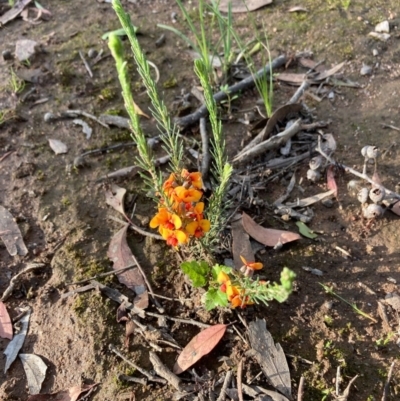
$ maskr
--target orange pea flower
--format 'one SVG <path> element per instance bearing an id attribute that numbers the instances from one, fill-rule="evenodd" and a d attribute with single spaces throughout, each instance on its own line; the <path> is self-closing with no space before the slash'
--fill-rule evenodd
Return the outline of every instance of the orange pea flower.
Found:
<path id="1" fill-rule="evenodd" d="M 203 220 L 204 203 L 203 202 L 199 202 L 193 207 L 192 208 L 190 204 L 185 204 L 188 206 L 190 206 L 186 208 L 188 209 L 187 217 L 193 219 L 197 221 Z"/>
<path id="2" fill-rule="evenodd" d="M 197 238 L 200 238 L 204 236 L 204 234 L 210 230 L 210 226 L 211 224 L 209 220 L 203 219 L 201 219 L 203 220 L 190 222 L 186 227 L 186 231 L 191 235 Z"/>
<path id="3" fill-rule="evenodd" d="M 168 179 L 164 182 L 163 186 L 163 190 L 165 194 L 170 195 L 174 188 L 177 186 L 176 181 L 176 175 L 173 173 L 171 173 Z"/>
<path id="4" fill-rule="evenodd" d="M 178 215 L 170 213 L 166 208 L 160 208 L 159 211 L 153 218 L 150 222 L 150 227 L 153 228 L 159 227 L 171 230 L 174 229 L 180 229 L 182 226 L 182 221 L 180 217 Z"/>
<path id="5" fill-rule="evenodd" d="M 162 236 L 166 241 L 167 245 L 173 246 L 175 247 L 179 245 L 183 245 L 187 243 L 188 241 L 188 237 L 186 233 L 182 230 L 176 229 L 178 230 L 172 230 L 161 227 L 160 228 L 160 232 Z"/>
<path id="6" fill-rule="evenodd" d="M 177 202 L 182 202 L 186 203 L 193 202 L 198 202 L 202 196 L 202 192 L 196 189 L 192 188 L 187 189 L 183 186 L 179 186 L 177 187 L 176 187 L 172 195 L 174 200 Z"/>
<path id="7" fill-rule="evenodd" d="M 252 270 L 259 270 L 263 268 L 263 264 L 258 262 L 247 262 L 245 258 L 244 257 L 240 255 L 240 257 L 243 263 L 244 263 L 244 267 L 248 268 Z"/>
<path id="8" fill-rule="evenodd" d="M 196 189 L 203 189 L 202 173 L 198 172 L 189 173 L 187 169 L 183 169 L 181 173 L 182 178 L 187 182 L 189 186 L 191 186 Z"/>

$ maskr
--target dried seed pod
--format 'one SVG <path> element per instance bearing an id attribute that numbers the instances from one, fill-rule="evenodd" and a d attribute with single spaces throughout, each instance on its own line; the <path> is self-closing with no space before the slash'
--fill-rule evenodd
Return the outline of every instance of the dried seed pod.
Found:
<path id="1" fill-rule="evenodd" d="M 358 192 L 361 188 L 362 182 L 361 180 L 352 180 L 348 182 L 347 187 L 348 190 L 352 197 L 353 196 L 357 196 Z"/>
<path id="2" fill-rule="evenodd" d="M 369 193 L 369 196 L 371 200 L 375 203 L 378 203 L 382 201 L 385 197 L 385 191 L 384 187 L 378 185 L 374 185 L 371 189 Z"/>
<path id="3" fill-rule="evenodd" d="M 367 202 L 368 200 L 369 192 L 368 188 L 364 188 L 366 187 L 360 189 L 357 195 L 357 200 L 358 198 L 359 202 L 363 204 Z"/>
<path id="4" fill-rule="evenodd" d="M 369 204 L 369 205 L 363 208 L 363 216 L 368 219 L 376 218 L 382 216 L 384 212 L 384 210 L 380 205 L 374 204 Z"/>
<path id="5" fill-rule="evenodd" d="M 379 155 L 379 148 L 376 146 L 364 146 L 361 151 L 361 153 L 365 158 L 369 158 L 376 159 Z"/>
<path id="6" fill-rule="evenodd" d="M 314 170 L 310 169 L 307 172 L 307 179 L 308 179 L 313 182 L 317 182 L 320 179 L 321 175 L 319 171 L 318 170 Z"/>
<path id="7" fill-rule="evenodd" d="M 322 156 L 317 156 L 313 158 L 312 158 L 309 163 L 309 166 L 311 170 L 317 170 L 321 168 L 323 163 L 323 159 Z"/>

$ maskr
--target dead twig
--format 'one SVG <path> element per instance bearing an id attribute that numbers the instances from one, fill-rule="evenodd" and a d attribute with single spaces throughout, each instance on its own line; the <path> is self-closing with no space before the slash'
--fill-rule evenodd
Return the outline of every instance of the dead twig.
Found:
<path id="1" fill-rule="evenodd" d="M 149 354 L 150 358 L 150 362 L 152 363 L 154 370 L 159 376 L 163 378 L 172 386 L 177 390 L 181 392 L 184 391 L 181 384 L 181 379 L 172 372 L 164 365 L 160 359 L 154 352 L 150 351 Z"/>
<path id="2" fill-rule="evenodd" d="M 93 79 L 93 73 L 89 65 L 82 52 L 83 51 L 79 51 L 79 54 L 82 61 L 91 79 L 92 77 Z"/>
<path id="3" fill-rule="evenodd" d="M 189 324 L 197 326 L 203 328 L 207 328 L 212 326 L 204 323 L 203 323 L 190 319 L 189 320 L 187 319 L 175 318 L 167 315 L 163 315 L 151 312 L 147 312 L 147 311 L 144 313 L 148 316 L 157 317 L 157 318 L 162 317 L 167 318 L 165 319 L 180 323 Z"/>
<path id="4" fill-rule="evenodd" d="M 246 152 L 242 152 L 233 159 L 233 162 L 244 162 L 252 158 L 256 157 L 269 150 L 275 149 L 285 144 L 286 142 L 300 131 L 302 127 L 301 123 L 301 119 L 298 119 L 287 129 L 280 133 L 260 143 L 252 148 L 247 150 Z"/>
<path id="5" fill-rule="evenodd" d="M 50 112 L 46 113 L 45 117 L 45 121 L 48 122 L 55 121 L 59 119 L 68 118 L 74 118 L 81 115 L 82 116 L 86 117 L 95 121 L 99 124 L 106 128 L 109 128 L 109 126 L 103 122 L 93 115 L 82 110 L 68 110 L 58 113 L 52 113 Z"/>
<path id="6" fill-rule="evenodd" d="M 129 221 L 130 227 L 131 228 L 138 233 L 144 236 L 149 236 L 147 237 L 154 238 L 159 240 L 163 240 L 163 237 L 157 234 L 151 233 L 146 231 L 142 229 L 136 225 L 131 221 Z M 125 222 L 120 219 L 113 216 L 109 216 L 109 218 L 120 223 L 125 224 L 127 224 Z"/>
<path id="7" fill-rule="evenodd" d="M 306 80 L 304 80 L 300 87 L 299 87 L 291 98 L 287 103 L 290 104 L 297 103 L 299 100 L 304 94 L 306 90 L 310 87 L 310 83 Z"/>
<path id="8" fill-rule="evenodd" d="M 99 278 L 104 277 L 115 274 L 116 275 L 118 275 L 136 266 L 133 264 L 119 269 L 103 273 L 98 274 L 90 278 L 79 281 L 74 282 L 70 283 L 67 283 L 66 286 L 74 285 L 78 285 L 83 284 L 92 280 L 95 280 Z"/>
<path id="9" fill-rule="evenodd" d="M 303 400 L 304 392 L 304 386 L 305 380 L 303 376 L 301 376 L 298 389 L 297 401 L 301 401 Z"/>
<path id="10" fill-rule="evenodd" d="M 145 385 L 147 385 L 147 380 L 143 378 L 138 378 L 122 374 L 120 374 L 116 377 L 118 377 L 118 380 L 122 381 L 126 381 L 135 383 Z"/>
<path id="11" fill-rule="evenodd" d="M 372 185 L 376 185 L 376 182 L 366 175 L 355 170 L 354 169 L 343 164 L 340 164 L 342 169 L 344 169 L 344 171 L 356 176 L 368 182 Z M 328 155 L 322 150 L 321 145 L 321 139 L 319 135 L 318 140 L 318 144 L 315 150 L 322 155 L 325 159 L 331 163 L 331 164 L 336 165 L 336 161 L 330 156 Z M 400 199 L 400 195 L 384 187 L 383 187 L 388 197 L 391 197 L 396 199 Z"/>
<path id="12" fill-rule="evenodd" d="M 217 397 L 217 401 L 224 401 L 226 397 L 226 391 L 228 387 L 230 384 L 232 377 L 232 371 L 228 371 L 225 377 L 223 385 L 221 389 L 221 391 L 218 398 Z"/>
<path id="13" fill-rule="evenodd" d="M 0 163 L 4 161 L 7 157 L 13 153 L 14 153 L 14 151 L 10 151 L 6 153 L 0 158 Z"/>
<path id="14" fill-rule="evenodd" d="M 393 361 L 389 369 L 389 370 L 386 383 L 385 384 L 381 401 L 386 401 L 389 392 L 390 386 L 390 382 L 393 374 L 394 364 L 395 366 L 395 361 Z"/>
<path id="15" fill-rule="evenodd" d="M 158 310 L 160 313 L 164 313 L 165 311 L 164 307 L 161 305 L 155 296 L 154 292 L 150 283 L 147 278 L 145 273 L 138 261 L 136 257 L 132 254 L 132 258 L 134 262 L 138 268 L 143 277 L 148 289 L 148 291 L 152 297 L 155 305 Z"/>
<path id="16" fill-rule="evenodd" d="M 9 285 L 4 292 L 0 301 L 4 301 L 8 299 L 15 287 L 19 278 L 24 274 L 33 270 L 44 267 L 46 265 L 42 263 L 31 263 L 19 273 L 12 278 Z"/>
<path id="17" fill-rule="evenodd" d="M 400 128 L 397 127 L 392 125 L 388 124 L 381 123 L 380 125 L 384 128 L 388 128 L 393 130 L 400 131 Z"/>
<path id="18" fill-rule="evenodd" d="M 145 376 L 151 381 L 156 382 L 163 384 L 166 384 L 167 382 L 166 380 L 153 375 L 149 372 L 128 359 L 123 355 L 118 350 L 114 345 L 110 344 L 109 345 L 109 350 L 114 353 L 122 359 L 131 366 L 133 367 Z"/>
<path id="19" fill-rule="evenodd" d="M 244 401 L 243 396 L 242 379 L 243 369 L 243 365 L 244 359 L 241 359 L 238 365 L 237 376 L 237 385 L 238 397 L 239 401 Z"/>
<path id="20" fill-rule="evenodd" d="M 88 284 L 88 285 L 81 287 L 78 288 L 63 294 L 62 294 L 60 298 L 63 299 L 64 299 L 76 294 L 77 293 L 85 292 L 93 289 L 96 288 L 93 284 Z"/>
<path id="21" fill-rule="evenodd" d="M 226 90 L 218 92 L 214 95 L 214 99 L 217 104 L 231 96 L 236 93 L 250 88 L 255 85 L 255 81 L 266 74 L 270 74 L 273 70 L 282 66 L 286 64 L 287 58 L 285 55 L 281 55 L 268 64 L 263 68 L 258 71 L 258 72 L 247 77 L 241 81 L 231 86 Z M 193 113 L 175 120 L 175 123 L 182 129 L 197 122 L 201 118 L 207 116 L 208 112 L 207 108 L 204 104 Z"/>

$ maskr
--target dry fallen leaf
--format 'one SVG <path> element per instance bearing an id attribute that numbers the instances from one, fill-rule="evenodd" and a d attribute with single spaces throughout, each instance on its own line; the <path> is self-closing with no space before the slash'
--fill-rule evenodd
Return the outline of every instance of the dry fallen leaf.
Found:
<path id="1" fill-rule="evenodd" d="M 174 366 L 173 371 L 176 375 L 182 373 L 194 364 L 205 355 L 212 351 L 222 338 L 228 325 L 219 324 L 210 327 L 202 331 L 198 334 L 188 343 L 179 356 Z"/>
<path id="2" fill-rule="evenodd" d="M 16 2 L 13 7 L 1 16 L 0 17 L 0 26 L 4 25 L 18 16 L 22 11 L 32 0 L 21 0 L 17 2 Z"/>
<path id="3" fill-rule="evenodd" d="M 243 213 L 242 216 L 243 227 L 248 234 L 257 241 L 267 246 L 274 247 L 278 245 L 297 240 L 302 238 L 299 234 L 292 232 L 288 231 L 265 228 L 259 225 L 249 216 L 245 213 Z"/>
<path id="4" fill-rule="evenodd" d="M 274 0 L 221 0 L 219 3 L 219 10 L 223 12 L 228 12 L 228 4 L 231 3 L 232 11 L 234 13 L 241 13 L 256 10 L 264 6 L 271 4 Z"/>
<path id="5" fill-rule="evenodd" d="M 125 216 L 124 205 L 124 197 L 126 193 L 126 189 L 125 189 L 114 184 L 106 191 L 106 203 L 122 214 L 124 216 Z"/>
<path id="6" fill-rule="evenodd" d="M 242 255 L 247 261 L 254 261 L 255 259 L 254 253 L 249 239 L 249 235 L 244 230 L 242 222 L 242 218 L 240 218 L 233 222 L 231 226 L 232 236 L 232 249 L 234 264 L 235 269 L 239 270 L 243 265 L 241 258 Z"/>
<path id="7" fill-rule="evenodd" d="M 249 338 L 251 346 L 254 352 L 254 355 L 260 365 L 263 372 L 266 376 L 271 384 L 281 393 L 290 399 L 291 399 L 291 381 L 289 367 L 283 350 L 279 343 L 275 344 L 271 334 L 267 329 L 265 320 L 257 320 L 249 324 Z"/>
<path id="8" fill-rule="evenodd" d="M 87 392 L 94 387 L 98 385 L 98 383 L 90 385 L 84 385 L 70 388 L 69 390 L 60 391 L 56 393 L 50 394 L 43 394 L 33 395 L 29 397 L 27 401 L 77 401 L 83 392 Z"/>
<path id="9" fill-rule="evenodd" d="M 3 302 L 0 301 L 0 337 L 5 338 L 12 340 L 13 336 L 13 330 L 11 320 L 6 308 L 6 307 Z"/>
<path id="10" fill-rule="evenodd" d="M 32 354 L 19 354 L 19 358 L 21 359 L 27 378 L 28 386 L 30 394 L 39 394 L 41 389 L 42 384 L 46 374 L 47 366 L 39 356 Z"/>
<path id="11" fill-rule="evenodd" d="M 333 195 L 337 198 L 338 193 L 338 189 L 337 184 L 335 178 L 334 166 L 332 165 L 330 165 L 327 170 L 327 186 L 329 190 L 334 190 Z"/>
<path id="12" fill-rule="evenodd" d="M 24 242 L 19 228 L 10 212 L 2 206 L 0 204 L 0 238 L 4 243 L 8 251 L 11 256 L 17 256 L 15 255 L 25 256 L 28 252 Z"/>
<path id="13" fill-rule="evenodd" d="M 68 147 L 62 142 L 56 139 L 48 139 L 50 147 L 54 151 L 56 155 L 60 154 L 64 154 L 68 152 Z"/>
<path id="14" fill-rule="evenodd" d="M 19 351 L 23 345 L 28 329 L 29 325 L 29 321 L 31 313 L 31 309 L 29 308 L 25 315 L 17 322 L 19 324 L 20 330 L 14 337 L 12 341 L 8 344 L 7 348 L 3 352 L 6 357 L 5 370 L 5 374 L 17 356 Z"/>
<path id="15" fill-rule="evenodd" d="M 129 266 L 133 264 L 132 252 L 129 247 L 126 239 L 127 231 L 129 224 L 126 224 L 123 228 L 114 235 L 110 243 L 107 255 L 113 262 L 113 269 L 118 270 Z M 138 268 L 133 268 L 117 275 L 119 281 L 130 289 L 135 292 L 136 296 L 134 300 L 134 304 L 136 308 L 144 309 L 148 307 L 148 294 L 143 277 Z"/>

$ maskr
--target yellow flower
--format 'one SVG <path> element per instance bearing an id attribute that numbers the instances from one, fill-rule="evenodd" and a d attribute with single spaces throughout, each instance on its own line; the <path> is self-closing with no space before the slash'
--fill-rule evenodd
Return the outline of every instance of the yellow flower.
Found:
<path id="1" fill-rule="evenodd" d="M 166 241 L 167 245 L 170 245 L 176 247 L 176 246 L 186 244 L 188 241 L 188 237 L 186 233 L 182 230 L 172 230 L 160 227 L 160 232 L 162 236 Z"/>
<path id="2" fill-rule="evenodd" d="M 153 218 L 150 222 L 150 227 L 153 228 L 160 227 L 171 230 L 174 229 L 179 229 L 182 227 L 182 223 L 181 219 L 178 215 L 170 213 L 167 209 L 163 208 L 160 208 L 159 211 Z"/>
<path id="3" fill-rule="evenodd" d="M 186 231 L 191 235 L 197 238 L 201 238 L 204 234 L 210 230 L 210 221 L 205 219 L 203 219 L 199 221 L 194 221 L 186 225 Z"/>
<path id="4" fill-rule="evenodd" d="M 228 274 L 222 271 L 220 271 L 217 277 L 217 280 L 219 284 L 221 284 L 225 283 L 230 280 L 230 278 Z"/>
<path id="5" fill-rule="evenodd" d="M 258 262 L 247 262 L 245 258 L 244 257 L 240 255 L 240 257 L 242 261 L 243 262 L 245 267 L 250 269 L 253 270 L 259 270 L 263 268 L 263 264 Z"/>

